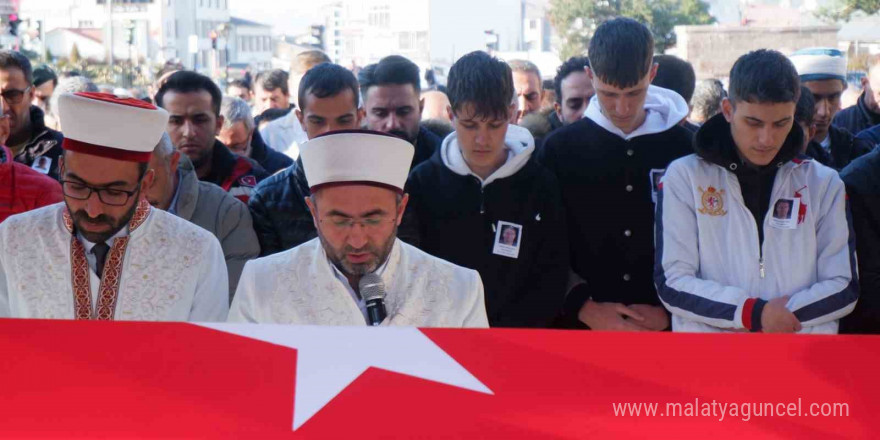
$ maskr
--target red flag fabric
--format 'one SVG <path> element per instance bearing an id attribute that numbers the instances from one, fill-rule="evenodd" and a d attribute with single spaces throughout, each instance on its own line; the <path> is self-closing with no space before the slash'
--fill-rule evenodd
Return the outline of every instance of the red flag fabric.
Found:
<path id="1" fill-rule="evenodd" d="M 871 438 L 875 433 L 880 400 L 876 398 L 880 345 L 879 337 L 736 334 L 726 335 L 651 333 L 629 334 L 566 331 L 425 329 L 422 334 L 492 392 L 476 391 L 377 368 L 368 368 L 296 430 L 292 429 L 299 352 L 288 347 L 191 324 L 12 320 L 0 320 L 0 411 L 1 438 L 421 438 L 714 438 Z M 305 328 L 279 327 L 272 332 L 302 332 Z M 760 403 L 774 406 L 772 415 L 757 408 Z M 390 347 L 405 356 L 409 347 Z M 644 415 L 656 403 L 656 415 Z M 638 406 L 640 416 L 627 413 Z"/>

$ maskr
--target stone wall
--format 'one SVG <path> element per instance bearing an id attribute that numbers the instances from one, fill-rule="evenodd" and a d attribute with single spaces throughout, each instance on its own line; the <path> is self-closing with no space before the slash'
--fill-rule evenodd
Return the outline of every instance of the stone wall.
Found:
<path id="1" fill-rule="evenodd" d="M 750 51 L 764 48 L 777 50 L 787 55 L 799 49 L 811 47 L 838 47 L 837 33 L 840 27 L 835 26 L 767 27 L 699 25 L 699 26 L 676 26 L 677 46 L 667 52 L 686 60 L 693 65 L 698 79 L 715 78 L 726 78 L 736 59 Z"/>

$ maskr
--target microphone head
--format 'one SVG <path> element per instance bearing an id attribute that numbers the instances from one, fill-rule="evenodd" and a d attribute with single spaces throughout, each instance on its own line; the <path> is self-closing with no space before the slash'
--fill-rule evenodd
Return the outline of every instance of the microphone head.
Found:
<path id="1" fill-rule="evenodd" d="M 359 289 L 361 297 L 366 301 L 377 300 L 383 300 L 386 294 L 384 283 L 380 276 L 374 273 L 370 273 L 362 276 L 359 282 Z"/>

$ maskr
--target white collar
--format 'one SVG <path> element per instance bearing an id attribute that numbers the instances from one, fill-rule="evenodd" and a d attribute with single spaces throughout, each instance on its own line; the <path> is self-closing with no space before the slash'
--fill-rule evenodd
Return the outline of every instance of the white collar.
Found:
<path id="1" fill-rule="evenodd" d="M 125 226 L 112 236 L 104 242 L 112 249 L 114 242 L 116 238 L 124 237 L 129 235 L 128 226 Z M 86 255 L 90 254 L 93 248 L 97 243 L 94 243 L 88 240 L 79 232 L 77 232 L 77 238 L 81 243 L 85 249 Z"/>

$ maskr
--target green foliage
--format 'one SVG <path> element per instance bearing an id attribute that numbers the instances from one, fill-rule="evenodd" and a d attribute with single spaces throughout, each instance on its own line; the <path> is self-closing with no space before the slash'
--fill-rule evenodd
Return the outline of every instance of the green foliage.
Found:
<path id="1" fill-rule="evenodd" d="M 701 0 L 607 0 L 603 1 L 587 0 L 550 0 L 550 20 L 563 41 L 560 56 L 564 59 L 585 53 L 592 35 L 598 25 L 610 18 L 621 16 L 630 17 L 647 25 L 654 35 L 656 51 L 661 52 L 675 43 L 674 25 L 713 24 L 716 20 L 708 13 L 709 5 Z"/>
<path id="2" fill-rule="evenodd" d="M 820 8 L 816 15 L 831 21 L 848 21 L 854 13 L 859 11 L 868 15 L 872 15 L 880 11 L 880 0 L 838 0 L 831 5 L 826 7 Z"/>

